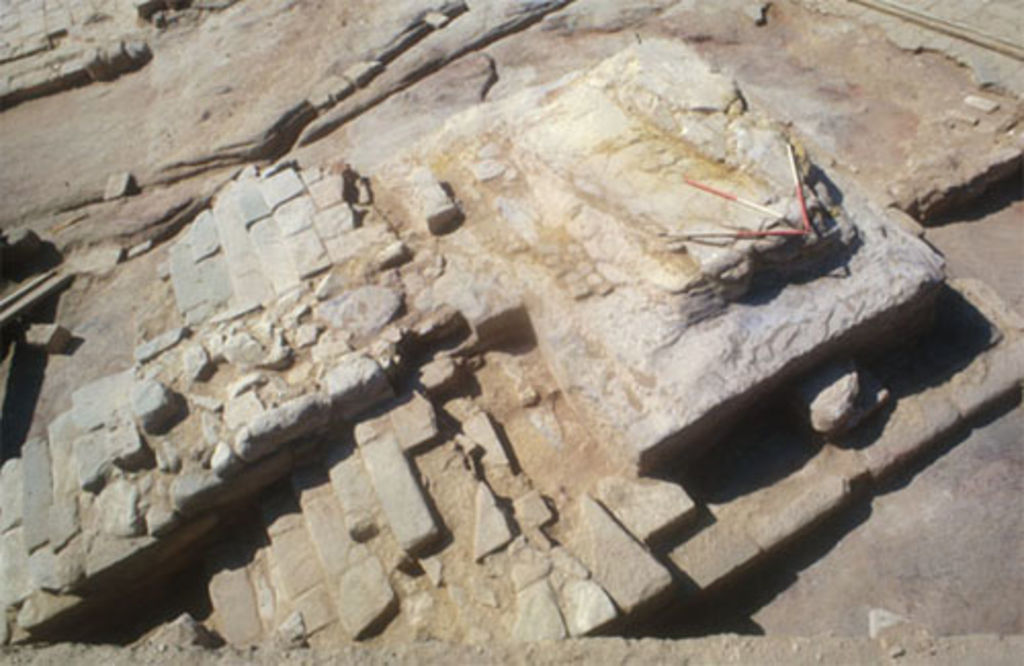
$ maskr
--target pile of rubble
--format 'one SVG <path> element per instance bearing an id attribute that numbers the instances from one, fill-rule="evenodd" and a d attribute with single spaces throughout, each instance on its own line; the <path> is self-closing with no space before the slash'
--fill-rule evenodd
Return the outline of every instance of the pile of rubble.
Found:
<path id="1" fill-rule="evenodd" d="M 665 604 L 700 599 L 796 537 L 1000 397 L 1018 391 L 1024 367 L 1020 322 L 977 284 L 957 288 L 992 326 L 991 347 L 926 391 L 897 390 L 854 359 L 925 328 L 945 286 L 941 258 L 847 183 L 837 185 L 801 152 L 798 180 L 806 187 L 806 210 L 795 199 L 785 131 L 746 102 L 734 83 L 680 44 L 649 39 L 588 70 L 459 115 L 367 179 L 346 166 L 246 168 L 170 243 L 158 275 L 172 286 L 178 325 L 136 347 L 133 366 L 74 389 L 70 408 L 2 468 L 0 579 L 4 638 L 19 641 L 82 635 L 127 597 L 143 595 L 153 581 L 202 559 L 212 614 L 193 633 L 212 630 L 229 643 L 335 644 L 352 639 L 539 640 L 625 631 Z M 782 480 L 723 503 L 705 502 L 671 477 L 681 467 L 695 466 L 755 405 L 787 395 L 819 438 L 814 455 Z M 779 212 L 767 217 L 682 183 L 695 178 Z M 805 213 L 812 233 L 774 236 L 756 232 L 798 228 Z"/>

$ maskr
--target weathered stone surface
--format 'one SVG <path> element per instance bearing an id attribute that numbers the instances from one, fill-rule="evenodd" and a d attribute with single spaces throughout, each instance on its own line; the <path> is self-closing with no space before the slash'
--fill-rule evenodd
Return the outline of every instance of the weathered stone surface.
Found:
<path id="1" fill-rule="evenodd" d="M 835 434 L 842 430 L 853 414 L 860 389 L 857 367 L 851 362 L 833 362 L 815 371 L 803 381 L 798 384 L 797 395 L 813 429 L 824 434 Z"/>
<path id="2" fill-rule="evenodd" d="M 462 427 L 464 434 L 483 449 L 483 460 L 485 465 L 508 465 L 510 461 L 489 414 L 485 411 L 478 411 L 463 422 Z"/>
<path id="3" fill-rule="evenodd" d="M 366 556 L 368 552 L 354 541 L 346 528 L 344 513 L 338 500 L 333 492 L 327 492 L 302 503 L 302 512 L 309 535 L 319 557 L 319 561 L 329 579 L 336 579 L 354 562 Z"/>
<path id="4" fill-rule="evenodd" d="M 437 181 L 433 174 L 424 166 L 415 171 L 411 178 L 407 194 L 412 201 L 411 206 L 423 221 L 430 233 L 437 235 L 449 233 L 457 228 L 462 221 L 463 217 L 461 210 Z"/>
<path id="5" fill-rule="evenodd" d="M 326 424 L 330 414 L 330 404 L 326 398 L 319 394 L 308 394 L 286 402 L 257 416 L 238 432 L 234 442 L 234 450 L 239 457 L 246 461 L 254 461 L 269 455 L 286 443 L 303 436 L 311 434 Z"/>
<path id="6" fill-rule="evenodd" d="M 684 174 L 760 201 L 793 193 L 785 135 L 755 108 L 744 110 L 736 85 L 683 44 L 654 39 L 632 46 L 583 74 L 467 111 L 398 157 L 378 174 L 380 203 L 399 208 L 406 219 L 420 216 L 406 193 L 424 164 L 439 165 L 435 178 L 475 194 L 462 200 L 470 224 L 445 238 L 445 271 L 423 300 L 452 303 L 473 323 L 471 295 L 485 303 L 531 293 L 529 323 L 561 389 L 605 446 L 645 470 L 668 456 L 710 445 L 719 426 L 776 386 L 844 348 L 890 333 L 927 306 L 942 278 L 942 259 L 918 239 L 895 227 L 878 207 L 850 185 L 844 188 L 842 204 L 826 216 L 814 192 L 808 192 L 809 211 L 820 220 L 820 233 L 777 242 L 712 245 L 691 235 L 770 224 L 801 225 L 799 211 L 781 203 L 778 218 L 770 221 L 695 188 L 679 187 Z M 505 161 L 530 166 L 513 178 L 478 183 L 472 173 L 481 144 L 503 145 Z M 837 262 L 847 271 L 841 280 L 825 277 Z M 819 176 L 803 176 L 811 190 Z M 790 279 L 799 264 L 802 279 Z M 672 168 L 649 167 L 671 161 Z M 675 139 L 685 135 L 686 149 Z"/>
<path id="7" fill-rule="evenodd" d="M 53 500 L 53 488 L 52 465 L 48 440 L 43 438 L 33 438 L 22 444 L 21 471 L 23 478 L 22 488 L 23 534 L 25 546 L 30 553 L 47 542 L 49 538 L 49 525 L 50 511 Z"/>
<path id="8" fill-rule="evenodd" d="M 648 542 L 659 535 L 681 526 L 696 516 L 696 505 L 680 485 L 653 479 L 628 479 L 621 477 L 606 477 L 597 484 L 595 496 L 639 541 Z"/>
<path id="9" fill-rule="evenodd" d="M 228 400 L 224 407 L 224 422 L 230 431 L 236 431 L 252 422 L 266 410 L 255 392 L 250 391 Z"/>
<path id="10" fill-rule="evenodd" d="M 360 451 L 352 445 L 336 445 L 329 450 L 327 463 L 329 468 L 329 476 L 333 488 L 341 504 L 346 527 L 351 537 L 358 542 L 367 541 L 379 532 L 375 517 L 377 507 L 376 496 L 365 469 Z"/>
<path id="11" fill-rule="evenodd" d="M 361 429 L 364 423 L 356 428 L 356 437 L 365 466 L 382 507 L 396 540 L 403 549 L 412 553 L 432 542 L 440 536 L 440 531 L 428 506 L 422 490 L 393 434 L 388 432 L 376 433 L 371 437 L 366 437 Z"/>
<path id="12" fill-rule="evenodd" d="M 21 602 L 31 594 L 32 590 L 29 572 L 28 552 L 25 545 L 23 529 L 18 526 L 0 535 L 0 606 L 8 607 Z"/>
<path id="13" fill-rule="evenodd" d="M 366 337 L 376 334 L 397 315 L 402 306 L 402 294 L 394 290 L 374 285 L 367 285 L 350 290 L 322 303 L 318 308 L 318 316 L 332 326 L 346 331 L 356 337 Z"/>
<path id="14" fill-rule="evenodd" d="M 164 646 L 178 648 L 196 647 L 214 648 L 218 646 L 218 642 L 215 636 L 201 623 L 197 621 L 188 613 L 183 613 L 175 619 L 161 626 L 146 638 L 146 642 L 156 646 Z"/>
<path id="15" fill-rule="evenodd" d="M 130 393 L 134 384 L 134 375 L 130 370 L 98 379 L 72 392 L 72 406 L 71 417 L 75 425 L 82 431 L 88 431 L 113 422 L 119 418 L 118 412 L 126 411 L 130 403 Z"/>
<path id="16" fill-rule="evenodd" d="M 849 483 L 843 477 L 823 474 L 816 479 L 800 484 L 804 487 L 795 488 L 791 498 L 781 510 L 762 512 L 752 519 L 745 528 L 747 533 L 762 551 L 767 552 L 807 530 L 830 513 L 840 507 L 849 496 Z"/>
<path id="17" fill-rule="evenodd" d="M 73 444 L 73 457 L 77 480 L 81 488 L 96 493 L 101 489 L 105 481 L 106 475 L 111 467 L 111 461 L 107 447 L 107 433 L 103 431 L 96 431 L 84 435 L 76 439 Z"/>
<path id="18" fill-rule="evenodd" d="M 119 479 L 106 486 L 97 498 L 95 506 L 100 521 L 99 526 L 102 531 L 113 536 L 122 537 L 129 537 L 142 535 L 146 529 L 139 508 L 140 495 L 137 488 L 129 482 Z"/>
<path id="19" fill-rule="evenodd" d="M 209 587 L 210 600 L 215 612 L 214 624 L 218 631 L 231 645 L 238 646 L 254 645 L 262 638 L 262 627 L 252 586 L 243 567 L 235 569 L 224 569 L 215 573 L 210 580 Z"/>
<path id="20" fill-rule="evenodd" d="M 374 78 L 384 70 L 383 64 L 376 60 L 371 60 L 355 63 L 345 70 L 343 76 L 354 83 L 358 87 L 364 87 Z"/>
<path id="21" fill-rule="evenodd" d="M 176 345 L 188 335 L 188 328 L 181 327 L 169 330 L 137 346 L 134 353 L 134 356 L 137 363 L 145 363 L 155 358 L 164 352 L 172 348 Z"/>
<path id="22" fill-rule="evenodd" d="M 361 354 L 350 354 L 344 358 L 331 370 L 326 374 L 324 382 L 333 410 L 344 418 L 352 418 L 392 397 L 393 391 L 390 382 L 378 363 L 373 359 Z"/>
<path id="23" fill-rule="evenodd" d="M 199 213 L 188 230 L 188 245 L 193 262 L 197 263 L 218 252 L 220 248 L 220 240 L 217 234 L 216 223 L 212 212 L 208 209 Z"/>
<path id="24" fill-rule="evenodd" d="M 204 347 L 198 343 L 194 343 L 187 346 L 182 353 L 182 363 L 185 376 L 190 382 L 201 382 L 207 380 L 215 369 L 215 367 Z"/>
<path id="25" fill-rule="evenodd" d="M 369 557 L 353 567 L 341 577 L 338 586 L 338 598 L 343 600 L 338 609 L 340 618 L 347 631 L 355 638 L 360 638 L 372 632 L 396 610 L 396 596 L 377 557 Z"/>
<path id="26" fill-rule="evenodd" d="M 338 617 L 335 605 L 327 588 L 328 583 L 324 583 L 313 588 L 306 592 L 293 602 L 301 615 L 306 636 L 310 636 L 337 621 Z"/>
<path id="27" fill-rule="evenodd" d="M 319 562 L 318 555 L 301 520 L 297 527 L 271 534 L 271 563 L 277 574 L 277 578 L 281 583 L 285 597 L 290 600 L 294 600 L 324 580 L 324 574 Z"/>
<path id="28" fill-rule="evenodd" d="M 0 533 L 5 532 L 21 524 L 23 512 L 23 476 L 21 470 L 21 458 L 11 458 L 4 462 L 0 472 Z"/>
<path id="29" fill-rule="evenodd" d="M 330 268 L 332 261 L 325 246 L 313 228 L 307 228 L 289 237 L 289 247 L 292 253 L 293 261 L 298 269 L 300 278 L 308 279 Z"/>
<path id="30" fill-rule="evenodd" d="M 343 202 L 343 178 L 339 175 L 328 175 L 309 187 L 310 193 L 318 209 L 322 211 L 333 211 L 337 214 L 351 218 L 352 213 L 348 206 L 337 206 Z M 322 239 L 337 236 L 341 233 L 330 233 L 326 235 L 321 234 Z M 345 230 L 354 228 L 354 222 L 345 229 L 338 230 L 342 232 Z M 317 223 L 317 229 L 320 233 L 322 228 Z M 331 216 L 325 216 L 324 219 L 331 219 Z"/>
<path id="31" fill-rule="evenodd" d="M 1005 342 L 977 359 L 962 371 L 953 377 L 950 383 L 950 398 L 964 418 L 971 418 L 999 399 L 1019 389 L 1024 381 L 1024 338 Z"/>
<path id="32" fill-rule="evenodd" d="M 412 392 L 408 400 L 393 408 L 389 413 L 391 424 L 402 450 L 411 451 L 435 439 L 439 433 L 433 404 L 417 392 Z"/>
<path id="33" fill-rule="evenodd" d="M 151 379 L 137 382 L 132 389 L 131 396 L 131 403 L 133 412 L 143 429 L 150 434 L 160 434 L 167 431 L 174 423 L 180 414 L 182 405 L 182 400 L 162 383 Z"/>
<path id="34" fill-rule="evenodd" d="M 547 580 L 541 580 L 524 589 L 517 594 L 516 603 L 517 614 L 512 633 L 517 640 L 526 641 L 560 640 L 566 638 L 566 629 L 555 594 Z"/>
<path id="35" fill-rule="evenodd" d="M 619 613 L 610 599 L 598 583 L 588 580 L 567 580 L 561 591 L 562 607 L 569 634 L 574 637 L 584 636 L 600 629 L 615 619 Z"/>
<path id="36" fill-rule="evenodd" d="M 595 578 L 609 594 L 623 613 L 627 614 L 660 601 L 672 586 L 671 575 L 650 553 L 619 526 L 600 505 L 588 496 L 582 496 L 579 501 L 580 518 L 582 522 L 582 532 L 579 536 L 580 547 L 576 552 Z"/>
<path id="37" fill-rule="evenodd" d="M 294 261 L 288 240 L 280 228 L 278 218 L 284 207 L 272 218 L 268 218 L 253 223 L 249 230 L 250 237 L 260 259 L 262 272 L 269 280 L 275 292 L 280 295 L 300 285 L 299 270 Z"/>
<path id="38" fill-rule="evenodd" d="M 455 362 L 450 357 L 439 357 L 420 367 L 419 372 L 419 378 L 420 384 L 428 395 L 435 396 L 441 396 L 457 387 L 461 379 Z"/>
<path id="39" fill-rule="evenodd" d="M 700 532 L 669 553 L 669 559 L 703 591 L 726 580 L 741 571 L 761 555 L 761 551 L 755 542 L 736 526 L 726 523 L 717 523 Z"/>
<path id="40" fill-rule="evenodd" d="M 483 483 L 478 482 L 475 503 L 474 560 L 478 562 L 487 555 L 500 549 L 511 541 L 512 534 L 505 516 L 498 506 L 493 494 L 488 486 Z"/>
<path id="41" fill-rule="evenodd" d="M 152 458 L 150 451 L 140 436 L 135 423 L 125 418 L 106 431 L 106 449 L 112 463 L 121 469 L 127 471 L 137 471 L 148 465 Z"/>
<path id="42" fill-rule="evenodd" d="M 50 354 L 57 354 L 63 352 L 71 341 L 72 336 L 69 330 L 57 324 L 32 324 L 25 332 L 25 341 L 28 345 L 36 347 Z"/>
<path id="43" fill-rule="evenodd" d="M 515 514 L 518 521 L 524 528 L 538 528 L 546 526 L 555 518 L 541 494 L 537 490 L 533 490 L 515 500 L 514 505 Z"/>
<path id="44" fill-rule="evenodd" d="M 261 191 L 266 202 L 272 210 L 277 209 L 280 205 L 297 197 L 304 193 L 305 187 L 293 168 L 285 168 L 264 179 L 261 184 Z"/>

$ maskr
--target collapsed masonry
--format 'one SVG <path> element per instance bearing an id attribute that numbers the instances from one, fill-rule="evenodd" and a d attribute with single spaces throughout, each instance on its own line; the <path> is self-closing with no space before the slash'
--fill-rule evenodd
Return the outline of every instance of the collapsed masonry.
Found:
<path id="1" fill-rule="evenodd" d="M 467 111 L 393 161 L 370 181 L 347 169 L 247 168 L 170 245 L 165 271 L 183 324 L 138 346 L 133 367 L 75 389 L 70 408 L 2 468 L 0 599 L 11 641 L 74 637 L 154 579 L 202 558 L 208 571 L 209 627 L 234 646 L 273 640 L 329 644 L 351 639 L 540 640 L 622 630 L 672 600 L 696 599 L 741 573 L 1001 396 L 1018 391 L 1024 373 L 1020 323 L 975 284 L 959 290 L 994 330 L 983 353 L 927 391 L 895 390 L 849 360 L 924 326 L 944 284 L 940 257 L 847 185 L 838 187 L 804 157 L 802 169 L 814 234 L 733 239 L 732 231 L 798 227 L 784 133 L 684 46 L 652 40 L 547 87 Z M 746 411 L 782 392 L 792 394 L 823 442 L 805 464 L 782 480 L 724 503 L 699 502 L 679 483 L 655 479 L 708 454 Z M 699 179 L 780 211 L 770 219 L 683 185 L 683 178 Z"/>

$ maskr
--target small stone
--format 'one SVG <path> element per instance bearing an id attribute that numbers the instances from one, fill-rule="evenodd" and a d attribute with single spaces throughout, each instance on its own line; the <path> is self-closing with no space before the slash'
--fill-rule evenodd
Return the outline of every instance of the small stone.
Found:
<path id="1" fill-rule="evenodd" d="M 176 447 L 173 442 L 167 440 L 157 441 L 154 447 L 154 451 L 157 463 L 157 468 L 162 472 L 171 474 L 175 474 L 180 471 L 182 463 L 180 455 Z"/>
<path id="2" fill-rule="evenodd" d="M 136 347 L 134 355 L 136 363 L 145 363 L 175 346 L 188 335 L 188 329 L 184 327 L 169 330 L 158 336 Z"/>
<path id="3" fill-rule="evenodd" d="M 343 76 L 358 87 L 364 87 L 374 78 L 384 70 L 383 64 L 376 60 L 371 60 L 354 64 L 344 71 Z"/>
<path id="4" fill-rule="evenodd" d="M 361 638 L 376 629 L 396 608 L 396 596 L 377 557 L 369 557 L 351 568 L 341 577 L 338 588 L 338 598 L 346 601 L 339 606 L 339 614 L 343 625 L 354 638 Z"/>
<path id="5" fill-rule="evenodd" d="M 562 640 L 566 637 L 565 625 L 553 590 L 547 580 L 541 580 L 518 593 L 516 600 L 517 614 L 513 631 L 515 638 L 522 641 Z"/>
<path id="6" fill-rule="evenodd" d="M 180 523 L 180 519 L 170 506 L 160 503 L 156 503 L 148 508 L 145 518 L 147 533 L 155 537 L 160 537 L 165 535 L 177 528 Z"/>
<path id="7" fill-rule="evenodd" d="M 138 471 L 151 463 L 150 451 L 142 439 L 134 422 L 127 419 L 117 424 L 107 432 L 106 448 L 110 458 L 116 466 L 125 471 Z"/>
<path id="8" fill-rule="evenodd" d="M 128 196 L 137 192 L 138 188 L 134 177 L 128 172 L 120 172 L 109 175 L 104 192 L 104 200 L 107 201 Z"/>
<path id="9" fill-rule="evenodd" d="M 499 508 L 491 491 L 485 483 L 478 483 L 476 495 L 475 506 L 474 560 L 480 562 L 485 556 L 502 548 L 513 538 L 504 514 Z"/>
<path id="10" fill-rule="evenodd" d="M 993 113 L 1000 108 L 1000 104 L 997 102 L 988 98 L 972 95 L 970 95 L 964 98 L 964 103 L 969 106 L 985 113 Z"/>
<path id="11" fill-rule="evenodd" d="M 202 382 L 207 380 L 212 373 L 215 367 L 205 349 L 198 343 L 189 344 L 183 351 L 182 356 L 182 361 L 185 377 L 191 382 Z"/>
<path id="12" fill-rule="evenodd" d="M 152 240 L 147 240 L 130 247 L 125 255 L 127 260 L 131 260 L 140 256 L 148 252 L 153 248 L 154 244 Z"/>
<path id="13" fill-rule="evenodd" d="M 482 410 L 477 412 L 462 423 L 463 433 L 483 449 L 483 461 L 485 465 L 509 465 L 510 461 L 489 414 Z"/>
<path id="14" fill-rule="evenodd" d="M 319 336 L 321 331 L 320 327 L 314 324 L 308 323 L 301 325 L 296 329 L 293 340 L 295 347 L 299 349 L 303 349 L 315 345 Z"/>
<path id="15" fill-rule="evenodd" d="M 423 22 L 435 30 L 444 28 L 450 21 L 449 16 L 441 12 L 432 11 L 423 16 Z"/>
<path id="16" fill-rule="evenodd" d="M 160 647 L 188 648 L 193 646 L 208 648 L 218 648 L 218 642 L 216 638 L 202 623 L 198 622 L 188 613 L 183 613 L 172 621 L 161 626 L 146 639 L 149 644 Z"/>
<path id="17" fill-rule="evenodd" d="M 243 368 L 254 367 L 261 363 L 265 359 L 266 352 L 263 346 L 251 334 L 244 332 L 240 332 L 229 337 L 225 342 L 223 348 L 223 355 L 228 362 Z"/>
<path id="18" fill-rule="evenodd" d="M 267 383 L 267 378 L 265 374 L 261 372 L 253 372 L 244 375 L 229 385 L 227 391 L 228 398 L 235 398 L 253 389 L 263 386 Z"/>
<path id="19" fill-rule="evenodd" d="M 563 607 L 570 635 L 575 637 L 588 635 L 606 625 L 615 619 L 618 613 L 613 603 L 606 593 L 598 584 L 588 580 L 568 580 L 562 590 Z"/>
<path id="20" fill-rule="evenodd" d="M 435 556 L 420 558 L 419 563 L 421 567 L 434 587 L 440 587 L 444 581 L 443 570 L 443 564 L 439 557 Z"/>
<path id="21" fill-rule="evenodd" d="M 506 170 L 506 166 L 502 163 L 495 160 L 484 160 L 475 164 L 473 168 L 474 175 L 479 182 L 486 182 L 498 178 L 504 174 Z"/>
<path id="22" fill-rule="evenodd" d="M 420 367 L 419 372 L 419 381 L 425 392 L 434 397 L 439 397 L 444 395 L 455 388 L 459 384 L 458 368 L 453 360 L 448 357 L 440 357 Z"/>
<path id="23" fill-rule="evenodd" d="M 210 462 L 210 467 L 219 478 L 228 478 L 240 471 L 244 464 L 240 459 L 236 457 L 230 445 L 222 441 L 215 446 Z"/>
<path id="24" fill-rule="evenodd" d="M 514 501 L 514 509 L 518 522 L 525 528 L 540 528 L 550 524 L 554 517 L 548 505 L 541 494 L 535 489 Z"/>
<path id="25" fill-rule="evenodd" d="M 60 354 L 66 349 L 72 338 L 71 332 L 62 326 L 55 324 L 32 324 L 25 332 L 25 342 L 29 345 L 40 349 L 49 354 Z"/>
<path id="26" fill-rule="evenodd" d="M 412 257 L 411 250 L 401 241 L 395 241 L 383 249 L 376 257 L 374 261 L 375 265 L 381 270 L 385 270 L 398 267 L 410 261 Z"/>
<path id="27" fill-rule="evenodd" d="M 100 520 L 100 529 L 104 532 L 113 536 L 122 537 L 129 537 L 142 535 L 144 531 L 144 524 L 138 507 L 140 498 L 138 490 L 133 484 L 119 479 L 108 485 L 98 496 L 95 509 Z"/>
<path id="28" fill-rule="evenodd" d="M 802 409 L 806 410 L 811 426 L 815 431 L 828 435 L 840 433 L 854 412 L 859 391 L 859 381 L 856 367 L 851 361 L 831 363 L 813 373 L 798 385 L 797 392 Z"/>
<path id="29" fill-rule="evenodd" d="M 427 168 L 421 167 L 411 175 L 410 192 L 411 206 L 423 218 L 429 232 L 434 235 L 441 235 L 449 233 L 457 229 L 463 219 L 462 211 L 441 186 Z"/>
<path id="30" fill-rule="evenodd" d="M 142 426 L 144 431 L 150 434 L 159 434 L 167 431 L 179 414 L 180 404 L 177 396 L 164 385 L 158 381 L 150 379 L 136 383 L 132 390 L 131 401 L 133 412 Z"/>

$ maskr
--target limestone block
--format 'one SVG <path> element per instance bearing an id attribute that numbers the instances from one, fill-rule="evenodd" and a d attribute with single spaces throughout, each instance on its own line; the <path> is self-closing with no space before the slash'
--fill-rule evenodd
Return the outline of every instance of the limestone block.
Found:
<path id="1" fill-rule="evenodd" d="M 352 418 L 392 397 L 393 390 L 387 377 L 376 361 L 362 354 L 351 354 L 343 358 L 325 377 L 326 389 L 334 411 L 344 418 Z"/>
<path id="2" fill-rule="evenodd" d="M 106 486 L 98 496 L 95 505 L 96 512 L 99 519 L 99 528 L 107 534 L 118 537 L 130 537 L 142 535 L 145 531 L 143 517 L 139 509 L 140 495 L 135 485 L 119 478 Z"/>
<path id="3" fill-rule="evenodd" d="M 185 348 L 182 353 L 182 363 L 184 374 L 187 380 L 191 382 L 199 382 L 206 381 L 215 370 L 215 366 L 212 362 L 205 348 L 200 343 L 192 343 Z"/>
<path id="4" fill-rule="evenodd" d="M 474 560 L 479 562 L 487 555 L 500 549 L 510 542 L 513 537 L 505 516 L 497 504 L 493 494 L 488 486 L 484 483 L 478 483 L 475 502 Z"/>
<path id="5" fill-rule="evenodd" d="M 338 585 L 338 598 L 345 601 L 339 605 L 338 611 L 342 623 L 353 638 L 361 638 L 377 630 L 397 609 L 397 598 L 377 557 L 368 557 L 345 573 L 341 578 Z"/>
<path id="6" fill-rule="evenodd" d="M 462 423 L 462 427 L 464 434 L 481 447 L 484 453 L 483 460 L 485 465 L 508 465 L 510 461 L 489 413 L 482 410 L 476 412 Z"/>
<path id="7" fill-rule="evenodd" d="M 810 480 L 802 479 L 781 510 L 761 513 L 754 516 L 745 527 L 746 532 L 762 551 L 767 552 L 805 531 L 826 516 L 837 509 L 849 498 L 850 490 L 847 480 L 839 476 L 823 475 Z"/>
<path id="8" fill-rule="evenodd" d="M 104 201 L 108 201 L 124 197 L 137 192 L 138 188 L 134 178 L 129 172 L 118 172 L 110 175 L 107 179 L 103 195 Z"/>
<path id="9" fill-rule="evenodd" d="M 437 181 L 433 174 L 424 166 L 415 171 L 409 180 L 410 184 L 407 194 L 411 201 L 411 207 L 423 221 L 431 234 L 440 235 L 449 233 L 457 229 L 463 219 L 462 211 Z"/>
<path id="10" fill-rule="evenodd" d="M 406 401 L 392 409 L 389 413 L 390 422 L 400 445 L 404 451 L 411 451 L 434 440 L 439 432 L 437 424 L 436 414 L 432 403 L 417 392 L 413 392 Z"/>
<path id="11" fill-rule="evenodd" d="M 373 60 L 356 63 L 347 68 L 343 74 L 345 78 L 351 81 L 358 87 L 364 87 L 374 78 L 384 70 L 384 65 L 378 61 Z"/>
<path id="12" fill-rule="evenodd" d="M 680 527 L 696 516 L 697 506 L 680 485 L 653 479 L 629 479 L 621 477 L 606 477 L 598 482 L 595 492 L 596 498 L 641 542 L 650 542 L 657 537 Z"/>
<path id="13" fill-rule="evenodd" d="M 16 527 L 0 535 L 0 605 L 5 608 L 21 602 L 31 594 L 32 590 L 29 569 L 28 552 L 25 545 L 23 528 Z"/>
<path id="14" fill-rule="evenodd" d="M 162 383 L 151 379 L 138 382 L 133 386 L 131 394 L 131 403 L 133 412 L 143 429 L 150 434 L 160 434 L 165 432 L 175 423 L 181 412 L 182 400 Z"/>
<path id="15" fill-rule="evenodd" d="M 320 394 L 308 394 L 288 401 L 257 416 L 237 433 L 234 444 L 235 453 L 245 461 L 254 461 L 269 455 L 288 442 L 313 433 L 326 424 L 330 414 L 330 404 L 326 397 Z"/>
<path id="16" fill-rule="evenodd" d="M 73 442 L 73 458 L 76 477 L 81 488 L 90 492 L 99 492 L 103 485 L 107 474 L 112 464 L 107 447 L 107 433 L 103 431 L 95 431 L 81 436 Z"/>
<path id="17" fill-rule="evenodd" d="M 134 375 L 130 370 L 95 380 L 72 392 L 72 406 L 71 419 L 81 431 L 89 431 L 118 420 L 119 414 L 129 407 L 130 395 L 134 382 Z"/>
<path id="18" fill-rule="evenodd" d="M 63 614 L 71 612 L 82 605 L 82 598 L 74 595 L 56 595 L 43 591 L 35 591 L 23 604 L 17 615 L 17 623 L 19 627 L 30 633 L 40 631 L 46 623 Z"/>
<path id="19" fill-rule="evenodd" d="M 327 590 L 327 583 L 313 587 L 294 601 L 294 605 L 302 617 L 304 632 L 307 637 L 312 635 L 338 620 L 338 614 L 330 594 Z"/>
<path id="20" fill-rule="evenodd" d="M 310 187 L 310 193 L 314 202 L 321 213 L 316 216 L 314 223 L 323 238 L 335 237 L 355 227 L 353 212 L 347 205 L 338 206 L 344 202 L 343 191 L 344 184 L 342 176 L 332 174 L 324 177 Z M 325 225 L 323 229 L 315 220 L 323 218 Z M 322 233 L 327 229 L 335 229 L 338 233 Z"/>
<path id="21" fill-rule="evenodd" d="M 570 635 L 574 637 L 587 635 L 599 630 L 614 620 L 618 616 L 618 612 L 610 598 L 598 584 L 590 580 L 570 580 L 565 583 L 560 593 L 565 620 Z"/>
<path id="22" fill-rule="evenodd" d="M 324 580 L 324 575 L 316 551 L 305 527 L 300 523 L 298 528 L 284 531 L 271 535 L 271 563 L 277 574 L 277 578 L 282 584 L 285 597 L 289 600 L 294 600 Z"/>
<path id="23" fill-rule="evenodd" d="M 1024 380 L 1024 339 L 1009 340 L 976 359 L 965 369 L 953 377 L 950 383 L 950 398 L 964 418 L 971 418 L 999 399 L 1019 390 Z"/>
<path id="24" fill-rule="evenodd" d="M 293 168 L 285 168 L 262 180 L 261 187 L 261 192 L 265 201 L 272 210 L 276 210 L 282 204 L 292 200 L 301 195 L 305 192 L 305 186 Z"/>
<path id="25" fill-rule="evenodd" d="M 440 536 L 440 530 L 427 503 L 423 492 L 405 456 L 393 435 L 386 432 L 369 439 L 361 439 L 358 425 L 356 435 L 365 466 L 382 508 L 397 542 L 403 550 L 412 553 L 431 543 Z"/>
<path id="26" fill-rule="evenodd" d="M 289 247 L 292 253 L 294 262 L 299 271 L 300 278 L 308 279 L 330 268 L 332 261 L 323 243 L 313 228 L 307 228 L 289 237 Z"/>
<path id="27" fill-rule="evenodd" d="M 609 594 L 623 613 L 627 614 L 662 601 L 672 585 L 671 575 L 650 553 L 619 526 L 597 502 L 585 495 L 579 499 L 580 518 L 582 522 L 582 532 L 579 536 L 580 548 L 576 551 L 596 580 Z"/>
<path id="28" fill-rule="evenodd" d="M 106 430 L 106 448 L 110 461 L 119 468 L 126 471 L 137 471 L 144 468 L 150 463 L 151 457 L 150 451 L 141 437 L 134 422 L 128 419 L 124 419 Z"/>
<path id="29" fill-rule="evenodd" d="M 341 505 L 333 492 L 303 502 L 302 513 L 309 535 L 319 557 L 319 561 L 329 579 L 336 579 L 354 562 L 366 556 L 366 551 L 355 542 L 346 528 L 346 522 Z"/>
<path id="30" fill-rule="evenodd" d="M 316 210 L 313 200 L 309 197 L 301 197 L 290 201 L 275 212 L 273 218 L 283 238 L 289 238 L 313 227 L 313 220 Z"/>
<path id="31" fill-rule="evenodd" d="M 199 213 L 190 226 L 187 237 L 187 245 L 191 254 L 192 261 L 197 263 L 217 253 L 220 248 L 220 240 L 218 236 L 215 219 L 210 209 L 206 209 Z"/>
<path id="32" fill-rule="evenodd" d="M 214 648 L 218 646 L 218 642 L 215 636 L 201 623 L 197 621 L 188 613 L 183 613 L 175 619 L 162 625 L 145 639 L 147 643 L 158 647 L 162 646 L 180 649 L 194 646 L 208 648 Z"/>
<path id="33" fill-rule="evenodd" d="M 516 617 L 512 635 L 518 640 L 527 641 L 560 640 L 566 638 L 566 628 L 558 606 L 556 596 L 547 580 L 541 580 L 520 591 L 516 598 Z"/>
<path id="34" fill-rule="evenodd" d="M 541 494 L 536 489 L 531 491 L 515 500 L 514 505 L 515 514 L 519 523 L 525 528 L 541 528 L 551 523 L 555 517 Z"/>
<path id="35" fill-rule="evenodd" d="M 210 600 L 215 613 L 214 624 L 218 631 L 230 645 L 241 647 L 256 644 L 261 639 L 263 630 L 257 608 L 256 598 L 251 584 L 243 568 L 218 570 L 210 579 L 209 588 Z"/>
<path id="36" fill-rule="evenodd" d="M 754 562 L 762 553 L 758 546 L 742 529 L 727 523 L 715 523 L 683 543 L 669 554 L 669 559 L 701 589 L 705 590 L 723 582 Z"/>
<path id="37" fill-rule="evenodd" d="M 5 532 L 21 524 L 23 512 L 23 476 L 21 470 L 21 458 L 11 458 L 4 462 L 0 472 L 0 533 Z"/>
<path id="38" fill-rule="evenodd" d="M 366 541 L 378 533 L 375 515 L 378 506 L 375 493 L 365 469 L 360 451 L 352 445 L 336 445 L 328 451 L 329 478 L 341 505 L 348 533 L 358 542 Z"/>
<path id="39" fill-rule="evenodd" d="M 224 422 L 230 431 L 236 431 L 253 421 L 266 410 L 255 392 L 250 391 L 228 400 L 224 407 Z"/>
<path id="40" fill-rule="evenodd" d="M 261 220 L 254 223 L 248 230 L 261 263 L 261 269 L 263 273 L 269 280 L 276 294 L 283 294 L 300 285 L 299 271 L 295 264 L 287 240 L 279 228 L 278 219 L 281 209 L 274 217 Z"/>

